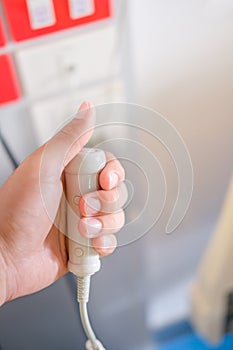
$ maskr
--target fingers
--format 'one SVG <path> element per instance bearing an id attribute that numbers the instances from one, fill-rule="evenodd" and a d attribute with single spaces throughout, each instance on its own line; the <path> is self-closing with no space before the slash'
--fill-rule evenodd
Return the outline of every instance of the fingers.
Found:
<path id="1" fill-rule="evenodd" d="M 125 177 L 125 173 L 124 169 L 119 161 L 110 153 L 106 152 L 107 162 L 107 163 L 103 170 L 101 171 L 99 179 L 100 184 L 101 188 L 105 190 L 109 190 L 117 186 L 118 183 L 124 181 Z"/>
<path id="2" fill-rule="evenodd" d="M 123 207 L 127 200 L 128 195 L 126 185 L 122 182 L 116 187 L 108 191 L 102 190 L 86 194 L 80 199 L 79 204 L 79 210 L 82 216 L 93 216 L 106 214 L 110 214 L 116 212 Z"/>
<path id="3" fill-rule="evenodd" d="M 49 179 L 50 178 L 55 179 L 60 177 L 66 165 L 75 157 L 88 141 L 92 135 L 95 123 L 95 110 L 90 102 L 83 102 L 78 111 L 75 117 L 66 125 L 51 139 L 43 146 L 43 152 L 40 171 L 41 178 Z"/>
<path id="4" fill-rule="evenodd" d="M 125 222 L 125 218 L 124 211 L 121 209 L 127 200 L 128 195 L 126 186 L 123 182 L 125 178 L 125 172 L 119 161 L 110 153 L 106 153 L 107 163 L 103 170 L 100 172 L 99 181 L 102 190 L 97 191 L 83 195 L 79 202 L 79 209 L 80 213 L 83 217 L 80 219 L 78 228 L 81 235 L 87 238 L 92 238 L 92 245 L 101 256 L 105 256 L 111 254 L 115 249 L 117 245 L 117 240 L 114 234 L 118 232 L 123 226 Z"/>
<path id="5" fill-rule="evenodd" d="M 106 235 L 111 235 L 119 231 L 123 226 L 125 222 L 125 217 L 124 212 L 123 210 L 119 210 L 118 212 L 111 214 L 107 215 L 103 215 L 95 217 L 84 217 L 80 219 L 78 225 L 78 229 L 81 235 L 87 238 L 95 238 Z"/>

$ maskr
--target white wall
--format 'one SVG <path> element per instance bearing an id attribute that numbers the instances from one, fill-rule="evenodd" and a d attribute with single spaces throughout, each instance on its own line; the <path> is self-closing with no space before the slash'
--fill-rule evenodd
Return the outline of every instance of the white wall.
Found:
<path id="1" fill-rule="evenodd" d="M 206 244 L 221 206 L 222 202 L 233 168 L 232 164 L 233 132 L 233 104 L 232 100 L 233 82 L 233 5 L 232 1 L 207 0 L 209 1 L 195 0 L 147 0 L 143 2 L 138 0 L 131 0 L 130 4 L 135 97 L 134 101 L 140 104 L 151 107 L 163 114 L 179 130 L 187 145 L 192 159 L 194 170 L 194 189 L 192 202 L 188 214 L 176 233 L 169 237 L 163 236 L 163 225 L 154 230 L 145 243 L 147 260 L 146 268 L 150 270 L 150 277 L 154 275 L 155 284 L 166 287 L 174 278 L 174 273 L 182 278 L 182 274 L 188 274 L 195 270 L 201 254 Z M 171 190 L 175 188 L 176 178 L 167 174 Z M 164 155 L 160 152 L 156 154 L 163 159 Z"/>

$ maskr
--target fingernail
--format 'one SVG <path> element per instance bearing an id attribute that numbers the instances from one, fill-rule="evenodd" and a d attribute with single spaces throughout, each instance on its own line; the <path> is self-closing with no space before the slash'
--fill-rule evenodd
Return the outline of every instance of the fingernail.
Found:
<path id="1" fill-rule="evenodd" d="M 93 218 L 84 218 L 83 220 L 82 218 L 81 224 L 83 224 L 84 231 L 85 231 L 87 236 L 91 238 L 96 236 L 100 231 L 102 227 L 102 225 L 101 221 Z"/>
<path id="2" fill-rule="evenodd" d="M 86 116 L 88 109 L 93 105 L 90 102 L 84 101 L 79 108 L 79 109 L 75 116 L 76 119 L 84 119 Z"/>
<path id="3" fill-rule="evenodd" d="M 85 201 L 85 211 L 87 215 L 93 215 L 97 213 L 101 210 L 101 201 L 100 203 L 99 199 L 92 197 L 87 197 Z"/>
<path id="4" fill-rule="evenodd" d="M 115 172 L 111 172 L 109 175 L 109 177 L 110 187 L 112 188 L 116 186 L 118 182 L 118 176 Z"/>

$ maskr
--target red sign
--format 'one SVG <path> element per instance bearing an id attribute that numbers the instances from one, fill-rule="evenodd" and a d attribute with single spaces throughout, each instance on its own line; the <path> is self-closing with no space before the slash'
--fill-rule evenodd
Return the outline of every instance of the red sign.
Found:
<path id="1" fill-rule="evenodd" d="M 4 46 L 6 42 L 5 34 L 4 32 L 1 17 L 0 20 L 0 46 Z"/>
<path id="2" fill-rule="evenodd" d="M 47 34 L 96 21 L 110 17 L 111 13 L 110 4 L 110 0 L 16 0 L 3 0 L 3 2 L 13 38 L 17 41 L 19 41 Z"/>
<path id="3" fill-rule="evenodd" d="M 16 74 L 14 68 L 12 60 L 10 56 L 6 55 L 0 55 L 0 105 L 18 99 L 20 96 L 20 92 Z"/>

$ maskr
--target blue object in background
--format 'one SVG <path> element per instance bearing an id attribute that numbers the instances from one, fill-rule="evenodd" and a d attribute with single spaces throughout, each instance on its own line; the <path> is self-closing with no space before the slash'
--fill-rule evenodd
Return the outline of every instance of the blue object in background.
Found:
<path id="1" fill-rule="evenodd" d="M 229 335 L 225 337 L 225 338 L 221 344 L 217 346 L 212 346 L 208 345 L 205 343 L 199 338 L 194 334 L 192 333 L 178 338 L 171 341 L 165 345 L 162 345 L 155 349 L 158 350 L 232 350 L 233 348 L 233 335 Z"/>

